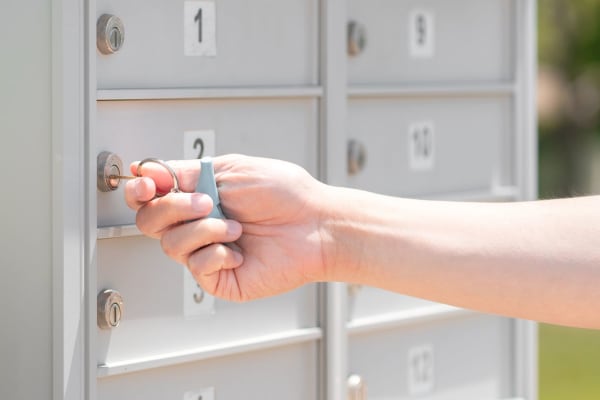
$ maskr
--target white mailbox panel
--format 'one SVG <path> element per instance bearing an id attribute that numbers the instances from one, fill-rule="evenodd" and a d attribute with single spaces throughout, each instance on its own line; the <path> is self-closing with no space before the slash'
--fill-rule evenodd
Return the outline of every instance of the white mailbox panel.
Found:
<path id="1" fill-rule="evenodd" d="M 252 1 L 240 0 L 227 1 L 99 0 L 97 4 L 97 15 L 111 14 L 121 18 L 125 31 L 125 38 L 120 51 L 109 55 L 97 54 L 97 71 L 98 89 L 136 88 L 223 87 L 289 85 L 315 85 L 318 78 L 318 0 L 256 0 Z"/>
<path id="2" fill-rule="evenodd" d="M 445 193 L 449 194 L 470 191 L 490 191 L 496 187 L 510 184 L 510 171 L 508 166 L 512 160 L 512 103 L 509 97 L 474 97 L 467 96 L 451 98 L 394 99 L 382 98 L 354 99 L 349 102 L 348 125 L 349 137 L 362 143 L 366 149 L 366 162 L 363 170 L 349 178 L 349 186 L 395 196 L 416 197 Z M 414 158 L 420 161 L 415 167 Z"/>
<path id="3" fill-rule="evenodd" d="M 105 289 L 117 290 L 122 296 L 124 303 L 123 317 L 119 326 L 109 330 L 98 330 L 97 358 L 99 364 L 134 363 L 141 359 L 167 359 L 174 353 L 193 353 L 198 349 L 250 339 L 258 341 L 267 336 L 288 336 L 300 330 L 317 327 L 316 285 L 308 285 L 284 295 L 241 304 L 214 299 L 213 311 L 192 318 L 184 316 L 184 283 L 183 274 L 188 272 L 185 268 L 166 257 L 162 252 L 158 241 L 139 236 L 124 238 L 100 240 L 97 248 L 98 258 L 98 291 Z"/>
<path id="4" fill-rule="evenodd" d="M 368 286 L 363 286 L 359 287 L 351 287 L 348 307 L 350 320 L 373 317 L 377 315 L 397 312 L 415 309 L 435 304 L 429 301 L 392 292 Z"/>
<path id="5" fill-rule="evenodd" d="M 205 397 L 192 399 L 195 400 L 280 399 L 293 400 L 318 399 L 317 389 L 318 373 L 316 367 L 318 358 L 316 344 L 311 343 L 254 352 L 168 367 L 102 378 L 98 380 L 98 400 L 127 400 L 134 399 L 157 400 L 188 400 L 184 395 L 192 393 L 205 393 L 214 394 L 214 398 Z"/>
<path id="6" fill-rule="evenodd" d="M 375 2 L 368 0 L 349 0 L 349 19 L 360 23 L 366 30 L 366 45 L 361 53 L 350 57 L 348 67 L 349 80 L 351 84 L 408 84 L 440 82 L 456 83 L 473 82 L 507 82 L 512 78 L 515 55 L 515 22 L 516 8 L 514 0 L 461 0 L 457 1 L 437 0 L 412 0 L 408 1 L 382 0 Z"/>
<path id="7" fill-rule="evenodd" d="M 512 397 L 511 386 L 513 345 L 512 335 L 514 321 L 498 317 L 475 315 L 417 325 L 410 327 L 382 330 L 352 335 L 350 341 L 349 372 L 363 377 L 367 386 L 369 399 L 411 399 L 417 396 L 433 400 L 450 399 L 503 399 Z"/>
<path id="8" fill-rule="evenodd" d="M 194 352 L 198 349 L 243 340 L 262 341 L 265 336 L 286 337 L 300 330 L 317 326 L 317 297 L 315 285 L 309 285 L 279 297 L 241 304 L 209 299 L 212 303 L 191 318 L 185 307 L 184 275 L 189 272 L 166 257 L 162 252 L 158 242 L 141 236 L 115 237 L 99 241 L 97 249 L 97 290 L 109 289 L 118 290 L 126 304 L 121 325 L 111 330 L 98 330 L 98 364 L 133 363 L 141 359 L 168 359 L 170 354 Z M 316 150 L 318 118 L 316 101 L 311 99 L 261 100 L 231 100 L 104 101 L 98 103 L 97 150 L 109 150 L 121 156 L 126 166 L 132 161 L 152 156 L 167 160 L 184 158 L 193 137 L 203 138 L 211 153 L 241 153 L 285 159 L 300 164 L 313 174 L 316 170 Z M 135 222 L 135 214 L 125 206 L 121 188 L 116 192 L 98 193 L 98 227 L 126 226 Z"/>
<path id="9" fill-rule="evenodd" d="M 166 160 L 184 158 L 184 145 L 187 132 L 199 131 L 206 135 L 214 131 L 214 147 L 217 154 L 238 153 L 284 159 L 301 165 L 312 174 L 316 174 L 317 156 L 318 105 L 315 100 L 308 99 L 258 100 L 191 100 L 98 102 L 97 152 L 108 150 L 120 155 L 127 170 L 130 162 L 148 157 L 156 157 Z M 106 226 L 130 224 L 135 223 L 135 214 L 124 205 L 122 188 L 115 192 L 98 193 L 98 226 Z"/>

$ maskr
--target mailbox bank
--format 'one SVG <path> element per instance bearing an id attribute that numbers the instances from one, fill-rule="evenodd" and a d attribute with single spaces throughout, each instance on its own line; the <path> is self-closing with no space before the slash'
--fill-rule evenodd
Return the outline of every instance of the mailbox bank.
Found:
<path id="1" fill-rule="evenodd" d="M 33 105 L 51 124 L 46 131 L 51 150 L 36 150 L 43 156 L 34 167 L 52 166 L 44 176 L 53 205 L 40 214 L 47 230 L 37 234 L 50 258 L 37 282 L 52 313 L 40 321 L 41 335 L 32 338 L 33 348 L 41 348 L 41 396 L 63 399 L 334 399 L 536 399 L 536 325 L 468 311 L 369 288 L 336 283 L 306 286 L 283 296 L 242 304 L 226 303 L 202 292 L 185 270 L 163 256 L 157 242 L 141 236 L 134 224 L 136 215 L 123 204 L 122 184 L 113 191 L 98 191 L 98 155 L 107 151 L 127 164 L 150 156 L 168 160 L 236 152 L 285 159 L 299 164 L 323 181 L 398 196 L 447 200 L 518 201 L 536 197 L 534 84 L 535 76 L 535 2 L 531 0 L 205 0 L 201 1 L 65 0 L 42 5 L 36 17 L 45 23 L 34 29 L 32 39 L 51 32 L 50 46 L 36 56 L 48 62 L 46 81 L 47 99 Z M 27 391 L 28 378 L 6 370 L 14 385 L 1 388 L 2 398 L 18 398 Z M 17 342 L 28 327 L 6 331 L 7 344 Z M 7 294 L 27 289 L 25 278 L 15 280 Z M 25 93 L 34 93 L 33 85 L 21 77 Z M 20 62 L 12 57 L 6 65 L 17 71 Z M 3 138 L 3 142 L 18 149 L 23 143 Z M 25 10 L 11 24 L 25 24 Z M 19 264 L 17 253 L 3 261 Z M 26 277 L 26 271 L 14 269 L 13 276 Z M 33 354 L 17 356 L 34 364 Z M 9 118 L 2 129 L 15 127 Z"/>

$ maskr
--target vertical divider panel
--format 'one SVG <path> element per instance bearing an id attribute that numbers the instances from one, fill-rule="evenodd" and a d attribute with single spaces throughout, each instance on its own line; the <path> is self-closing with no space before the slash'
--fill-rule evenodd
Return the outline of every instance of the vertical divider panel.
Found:
<path id="1" fill-rule="evenodd" d="M 85 372 L 86 378 L 86 400 L 97 400 L 97 363 L 96 354 L 97 338 L 96 317 L 97 305 L 96 301 L 97 279 L 97 232 L 96 157 L 96 114 L 97 100 L 96 49 L 96 0 L 84 0 L 84 39 L 85 43 L 84 66 L 85 95 L 84 100 L 85 129 L 83 133 L 86 152 L 85 157 L 87 161 L 85 170 L 86 184 L 84 192 L 86 196 L 85 202 L 86 206 L 84 223 L 86 235 L 85 240 L 86 244 L 84 281 L 85 293 L 84 300 L 87 307 L 87 318 L 85 322 L 86 364 Z"/>
<path id="2" fill-rule="evenodd" d="M 320 81 L 324 91 L 321 101 L 320 114 L 319 178 L 330 185 L 346 185 L 346 153 L 347 141 L 346 126 L 347 100 L 347 65 L 346 42 L 347 7 L 346 0 L 321 0 L 320 41 Z M 321 321 L 325 337 L 322 342 L 321 369 L 322 388 L 321 393 L 328 400 L 345 400 L 347 396 L 346 380 L 347 376 L 347 351 L 346 314 L 347 291 L 346 285 L 341 283 L 327 283 L 324 290 Z"/>
<path id="3" fill-rule="evenodd" d="M 538 174 L 537 161 L 537 112 L 536 108 L 537 34 L 537 0 L 520 0 L 517 5 L 517 31 L 515 46 L 517 50 L 516 64 L 515 125 L 517 164 L 516 174 L 517 184 L 520 192 L 518 200 L 525 201 L 537 199 Z M 537 323 L 531 321 L 515 320 L 515 334 L 514 362 L 515 368 L 514 379 L 515 395 L 530 400 L 537 400 L 538 396 L 538 334 Z"/>
<path id="4" fill-rule="evenodd" d="M 86 92 L 85 69 L 85 43 L 83 39 L 85 29 L 85 9 L 80 2 L 72 0 L 52 1 L 52 207 L 52 320 L 52 355 L 53 361 L 52 398 L 56 400 L 74 400 L 84 398 L 86 391 L 86 339 L 85 332 L 87 311 L 84 285 L 87 248 L 85 227 L 81 221 L 85 218 L 86 208 L 85 190 L 87 181 L 85 173 L 86 153 L 85 140 L 82 134 L 86 126 L 84 107 Z"/>

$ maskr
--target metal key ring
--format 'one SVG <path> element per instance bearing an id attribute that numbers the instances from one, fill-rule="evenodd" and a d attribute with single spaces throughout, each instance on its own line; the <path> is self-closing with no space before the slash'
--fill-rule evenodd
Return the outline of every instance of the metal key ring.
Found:
<path id="1" fill-rule="evenodd" d="M 160 165 L 167 170 L 170 174 L 172 178 L 173 182 L 173 187 L 170 191 L 170 193 L 177 193 L 181 191 L 179 187 L 179 180 L 174 169 L 167 164 L 167 163 L 162 160 L 155 158 L 147 158 L 139 162 L 137 169 L 137 176 L 142 178 L 141 169 L 142 165 L 146 163 L 155 163 Z M 166 195 L 164 194 L 157 194 L 156 198 Z"/>

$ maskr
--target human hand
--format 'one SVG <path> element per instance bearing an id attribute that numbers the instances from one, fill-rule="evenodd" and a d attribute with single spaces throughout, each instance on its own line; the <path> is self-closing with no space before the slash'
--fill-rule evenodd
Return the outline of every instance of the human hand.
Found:
<path id="1" fill-rule="evenodd" d="M 166 193 L 173 184 L 169 173 L 157 164 L 145 164 L 143 168 L 144 177 L 128 182 L 125 193 L 127 204 L 137 212 L 136 225 L 145 235 L 159 239 L 166 254 L 189 269 L 196 280 L 208 293 L 232 301 L 243 301 L 265 297 L 289 291 L 306 283 L 320 280 L 324 270 L 324 239 L 327 235 L 322 224 L 326 186 L 314 179 L 303 169 L 291 163 L 275 160 L 234 155 L 213 158 L 215 174 L 223 211 L 231 220 L 204 218 L 212 209 L 212 201 L 207 195 L 194 193 L 201 163 L 197 160 L 169 162 L 179 177 L 181 193 L 171 193 L 155 199 L 156 192 Z M 137 174 L 137 162 L 131 165 L 132 173 Z M 228 245 L 222 243 L 235 242 Z"/>

